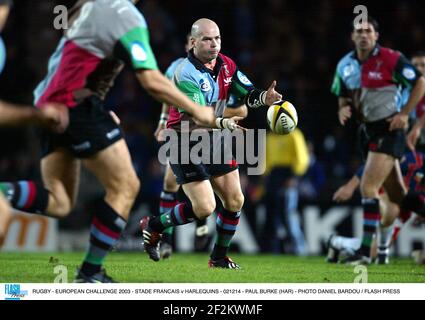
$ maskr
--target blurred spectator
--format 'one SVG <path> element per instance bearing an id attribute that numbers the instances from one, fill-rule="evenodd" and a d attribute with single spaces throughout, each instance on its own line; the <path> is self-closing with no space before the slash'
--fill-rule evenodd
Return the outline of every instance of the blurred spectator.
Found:
<path id="1" fill-rule="evenodd" d="M 320 193 L 326 181 L 326 176 L 323 165 L 317 158 L 314 152 L 314 147 L 312 142 L 308 140 L 307 144 L 309 155 L 310 160 L 309 165 L 307 172 L 301 179 L 299 187 L 300 191 L 300 197 L 310 200 L 314 200 L 319 198 Z"/>
<path id="2" fill-rule="evenodd" d="M 266 243 L 265 248 L 269 248 L 273 253 L 280 253 L 283 248 L 285 253 L 300 255 L 306 255 L 306 249 L 304 235 L 301 226 L 300 219 L 297 212 L 298 206 L 298 187 L 299 179 L 307 171 L 309 163 L 309 156 L 304 136 L 298 128 L 293 132 L 286 135 L 277 135 L 273 133 L 267 133 L 266 172 L 267 177 L 266 188 L 266 197 L 267 215 L 265 231 L 265 235 Z M 283 238 L 289 240 L 283 242 L 284 248 L 281 247 Z"/>

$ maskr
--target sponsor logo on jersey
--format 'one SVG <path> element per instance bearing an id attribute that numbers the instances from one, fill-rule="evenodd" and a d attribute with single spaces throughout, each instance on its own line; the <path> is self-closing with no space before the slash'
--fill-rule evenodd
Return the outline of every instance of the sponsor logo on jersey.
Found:
<path id="1" fill-rule="evenodd" d="M 226 77 L 228 78 L 224 78 L 224 86 L 226 87 L 230 85 L 232 81 L 232 77 Z"/>
<path id="2" fill-rule="evenodd" d="M 131 45 L 131 54 L 133 59 L 139 62 L 143 62 L 147 60 L 147 54 L 141 43 L 137 42 L 136 42 Z"/>
<path id="3" fill-rule="evenodd" d="M 403 70 L 402 73 L 405 78 L 409 80 L 414 80 L 416 78 L 416 74 L 414 70 L 410 67 L 406 66 Z"/>
<path id="4" fill-rule="evenodd" d="M 374 80 L 382 80 L 383 78 L 383 76 L 381 72 L 374 71 L 370 71 L 368 75 L 368 78 Z"/>
<path id="5" fill-rule="evenodd" d="M 237 74 L 238 79 L 245 85 L 250 86 L 248 85 L 252 85 L 251 81 L 245 76 L 242 72 L 238 71 Z"/>

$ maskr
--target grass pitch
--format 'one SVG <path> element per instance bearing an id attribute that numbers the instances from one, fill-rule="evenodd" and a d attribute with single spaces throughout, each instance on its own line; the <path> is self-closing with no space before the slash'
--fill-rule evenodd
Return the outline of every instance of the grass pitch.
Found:
<path id="1" fill-rule="evenodd" d="M 105 266 L 109 275 L 120 282 L 135 283 L 352 283 L 358 274 L 354 273 L 354 267 L 345 265 L 334 265 L 325 263 L 323 257 L 308 257 L 304 258 L 288 256 L 262 255 L 232 255 L 232 258 L 242 266 L 244 270 L 233 270 L 209 269 L 207 265 L 208 259 L 208 254 L 173 254 L 170 259 L 157 262 L 150 261 L 145 253 L 113 253 L 107 258 Z M 0 283 L 52 283 L 56 276 L 53 269 L 58 265 L 65 265 L 68 269 L 68 280 L 72 283 L 75 271 L 84 257 L 84 253 L 56 253 L 52 254 L 8 253 L 2 252 L 0 256 Z M 392 259 L 390 264 L 385 266 L 368 265 L 368 283 L 416 283 L 425 282 L 425 266 L 419 266 L 409 259 Z"/>

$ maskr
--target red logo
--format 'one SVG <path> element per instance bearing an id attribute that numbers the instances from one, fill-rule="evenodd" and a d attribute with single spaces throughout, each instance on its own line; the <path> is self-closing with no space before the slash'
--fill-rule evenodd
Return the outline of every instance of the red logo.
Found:
<path id="1" fill-rule="evenodd" d="M 238 166 L 238 164 L 236 160 L 234 159 L 233 159 L 228 163 L 231 169 L 232 168 L 237 168 Z"/>
<path id="2" fill-rule="evenodd" d="M 370 143 L 369 146 L 369 150 L 372 151 L 376 151 L 378 147 L 378 144 L 376 143 Z"/>

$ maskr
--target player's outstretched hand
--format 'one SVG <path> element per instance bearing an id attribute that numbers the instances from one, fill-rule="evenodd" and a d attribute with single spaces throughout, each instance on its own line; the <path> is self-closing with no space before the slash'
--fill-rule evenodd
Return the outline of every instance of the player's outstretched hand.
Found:
<path id="1" fill-rule="evenodd" d="M 347 201 L 353 196 L 354 190 L 347 185 L 343 185 L 345 186 L 341 186 L 334 194 L 333 197 L 333 201 L 339 203 Z"/>
<path id="2" fill-rule="evenodd" d="M 69 122 L 69 113 L 68 109 L 65 105 L 58 103 L 47 103 L 41 107 L 40 111 L 38 116 L 40 125 L 56 133 L 63 133 L 68 126 Z"/>
<path id="3" fill-rule="evenodd" d="M 271 106 L 274 102 L 282 100 L 282 95 L 276 91 L 275 90 L 277 83 L 275 79 L 271 84 L 267 91 L 266 96 L 265 102 L 267 106 Z"/>

